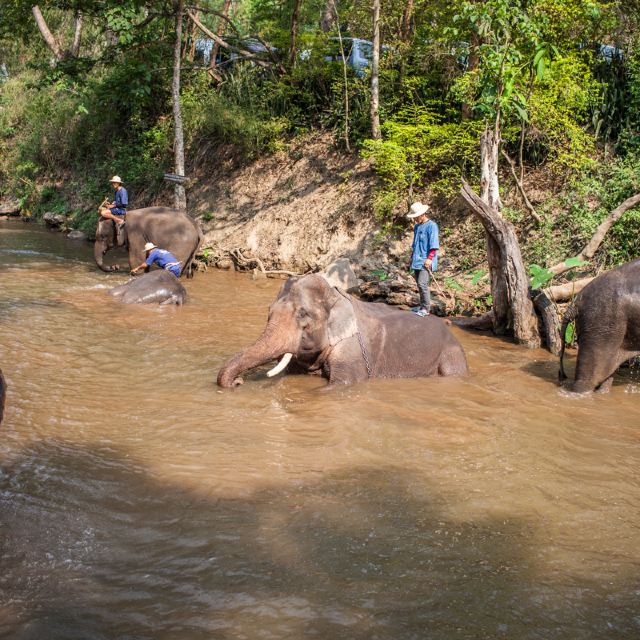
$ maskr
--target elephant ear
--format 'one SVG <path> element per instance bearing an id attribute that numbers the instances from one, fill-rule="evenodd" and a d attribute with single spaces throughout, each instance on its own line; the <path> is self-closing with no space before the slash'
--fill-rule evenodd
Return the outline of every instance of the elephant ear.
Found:
<path id="1" fill-rule="evenodd" d="M 347 294 L 343 293 L 336 288 L 333 291 L 336 297 L 331 309 L 327 323 L 327 335 L 330 345 L 334 346 L 341 341 L 356 335 L 358 331 L 357 319 L 353 307 Z"/>

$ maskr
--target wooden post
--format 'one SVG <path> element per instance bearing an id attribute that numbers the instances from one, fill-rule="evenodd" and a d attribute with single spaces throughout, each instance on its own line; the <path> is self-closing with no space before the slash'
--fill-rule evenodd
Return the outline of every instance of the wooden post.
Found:
<path id="1" fill-rule="evenodd" d="M 184 12 L 184 0 L 177 0 L 175 4 L 175 29 L 174 62 L 172 86 L 172 92 L 174 123 L 174 162 L 175 174 L 183 176 L 185 173 L 184 146 L 183 125 L 182 120 L 180 100 L 181 49 L 182 39 L 182 27 Z M 175 208 L 182 211 L 186 211 L 187 205 L 185 188 L 182 183 L 176 183 L 174 195 Z"/>

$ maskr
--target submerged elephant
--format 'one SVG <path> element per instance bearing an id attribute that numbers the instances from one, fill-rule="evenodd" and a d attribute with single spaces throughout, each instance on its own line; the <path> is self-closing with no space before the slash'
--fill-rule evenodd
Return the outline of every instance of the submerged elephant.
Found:
<path id="1" fill-rule="evenodd" d="M 565 337 L 568 324 L 575 319 L 575 333 L 579 343 L 575 377 L 572 389 L 577 394 L 596 390 L 608 391 L 612 384 L 614 374 L 621 364 L 640 353 L 640 260 L 636 260 L 600 275 L 588 284 L 576 297 L 564 316 L 561 330 L 560 379 L 566 379 L 563 360 L 565 348 Z"/>
<path id="2" fill-rule="evenodd" d="M 182 273 L 191 276 L 193 259 L 203 239 L 202 233 L 197 223 L 184 212 L 164 207 L 152 207 L 132 210 L 126 214 L 126 223 L 120 238 L 116 235 L 115 224 L 110 220 L 100 218 L 98 223 L 94 248 L 94 256 L 97 266 L 102 270 L 108 272 L 120 270 L 118 266 L 104 266 L 103 257 L 108 251 L 116 246 L 124 246 L 128 251 L 130 269 L 137 267 L 145 260 L 144 244 L 151 242 L 175 255 L 181 264 Z"/>
<path id="3" fill-rule="evenodd" d="M 136 277 L 124 284 L 109 290 L 110 294 L 126 304 L 148 304 L 152 303 L 181 305 L 186 301 L 187 295 L 186 290 L 177 277 L 168 271 L 157 269 L 141 276 Z"/>
<path id="4" fill-rule="evenodd" d="M 437 375 L 461 375 L 467 372 L 466 357 L 461 346 L 440 318 L 429 316 L 425 318 L 381 304 L 363 302 L 329 285 L 322 276 L 314 274 L 290 279 L 284 285 L 270 308 L 267 326 L 255 343 L 229 360 L 219 372 L 217 382 L 221 387 L 231 387 L 242 383 L 240 375 L 249 369 L 281 357 L 280 363 L 266 375 L 273 376 L 289 367 L 298 372 L 321 373 L 332 383 L 351 383 L 371 378 L 415 377 Z"/>
<path id="5" fill-rule="evenodd" d="M 4 410 L 5 403 L 6 389 L 6 383 L 1 370 L 0 371 L 0 423 L 2 422 Z"/>

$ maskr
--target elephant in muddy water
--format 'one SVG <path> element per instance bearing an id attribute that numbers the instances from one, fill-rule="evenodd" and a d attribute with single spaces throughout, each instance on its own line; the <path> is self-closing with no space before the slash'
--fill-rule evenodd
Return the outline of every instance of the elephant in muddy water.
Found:
<path id="1" fill-rule="evenodd" d="M 133 269 L 142 263 L 145 259 L 144 245 L 149 242 L 169 251 L 181 262 L 182 273 L 191 278 L 193 258 L 203 239 L 198 223 L 183 212 L 165 207 L 152 207 L 132 210 L 126 214 L 126 223 L 120 238 L 116 235 L 115 222 L 101 218 L 98 222 L 94 247 L 94 256 L 97 266 L 102 270 L 108 272 L 119 270 L 119 266 L 104 266 L 103 256 L 111 249 L 117 246 L 123 246 L 128 250 L 129 268 Z"/>
<path id="2" fill-rule="evenodd" d="M 597 390 L 605 392 L 611 388 L 615 372 L 624 362 L 640 354 L 640 258 L 598 276 L 578 294 L 564 316 L 561 329 L 560 380 L 566 379 L 563 362 L 567 324 L 575 319 L 575 332 L 578 342 L 578 350 L 575 379 L 571 390 L 580 394 Z"/>
<path id="3" fill-rule="evenodd" d="M 370 378 L 387 378 L 462 375 L 468 372 L 464 351 L 443 320 L 433 316 L 423 317 L 382 304 L 363 302 L 333 287 L 321 275 L 313 274 L 289 279 L 283 286 L 270 308 L 266 328 L 256 342 L 227 362 L 218 373 L 217 383 L 223 387 L 231 387 L 242 383 L 240 376 L 243 372 L 281 357 L 281 362 L 266 375 L 275 375 L 288 367 L 296 372 L 321 373 L 332 383 L 352 383 Z"/>
<path id="4" fill-rule="evenodd" d="M 117 298 L 125 304 L 148 304 L 152 303 L 181 305 L 188 299 L 186 290 L 177 277 L 167 270 L 158 269 L 134 278 L 126 283 L 110 290 L 109 294 Z"/>
<path id="5" fill-rule="evenodd" d="M 2 422 L 4 410 L 6 393 L 6 384 L 1 368 L 0 371 L 0 423 Z"/>

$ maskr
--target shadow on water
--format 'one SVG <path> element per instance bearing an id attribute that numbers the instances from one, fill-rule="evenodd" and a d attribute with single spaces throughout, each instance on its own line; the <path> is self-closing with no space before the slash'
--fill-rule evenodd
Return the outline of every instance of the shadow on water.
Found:
<path id="1" fill-rule="evenodd" d="M 310 481 L 270 482 L 244 496 L 219 497 L 161 481 L 125 453 L 106 448 L 69 445 L 54 439 L 33 444 L 5 465 L 0 476 L 0 555 L 4 564 L 0 580 L 0 636 L 14 639 L 163 638 L 369 638 L 630 638 L 637 629 L 630 604 L 639 576 L 619 576 L 616 585 L 573 584 L 569 575 L 560 591 L 541 576 L 531 549 L 545 539 L 543 523 L 486 515 L 474 521 L 456 521 L 447 515 L 447 496 L 425 491 L 425 479 L 400 468 L 354 467 Z M 571 604 L 562 598 L 571 590 Z"/>

